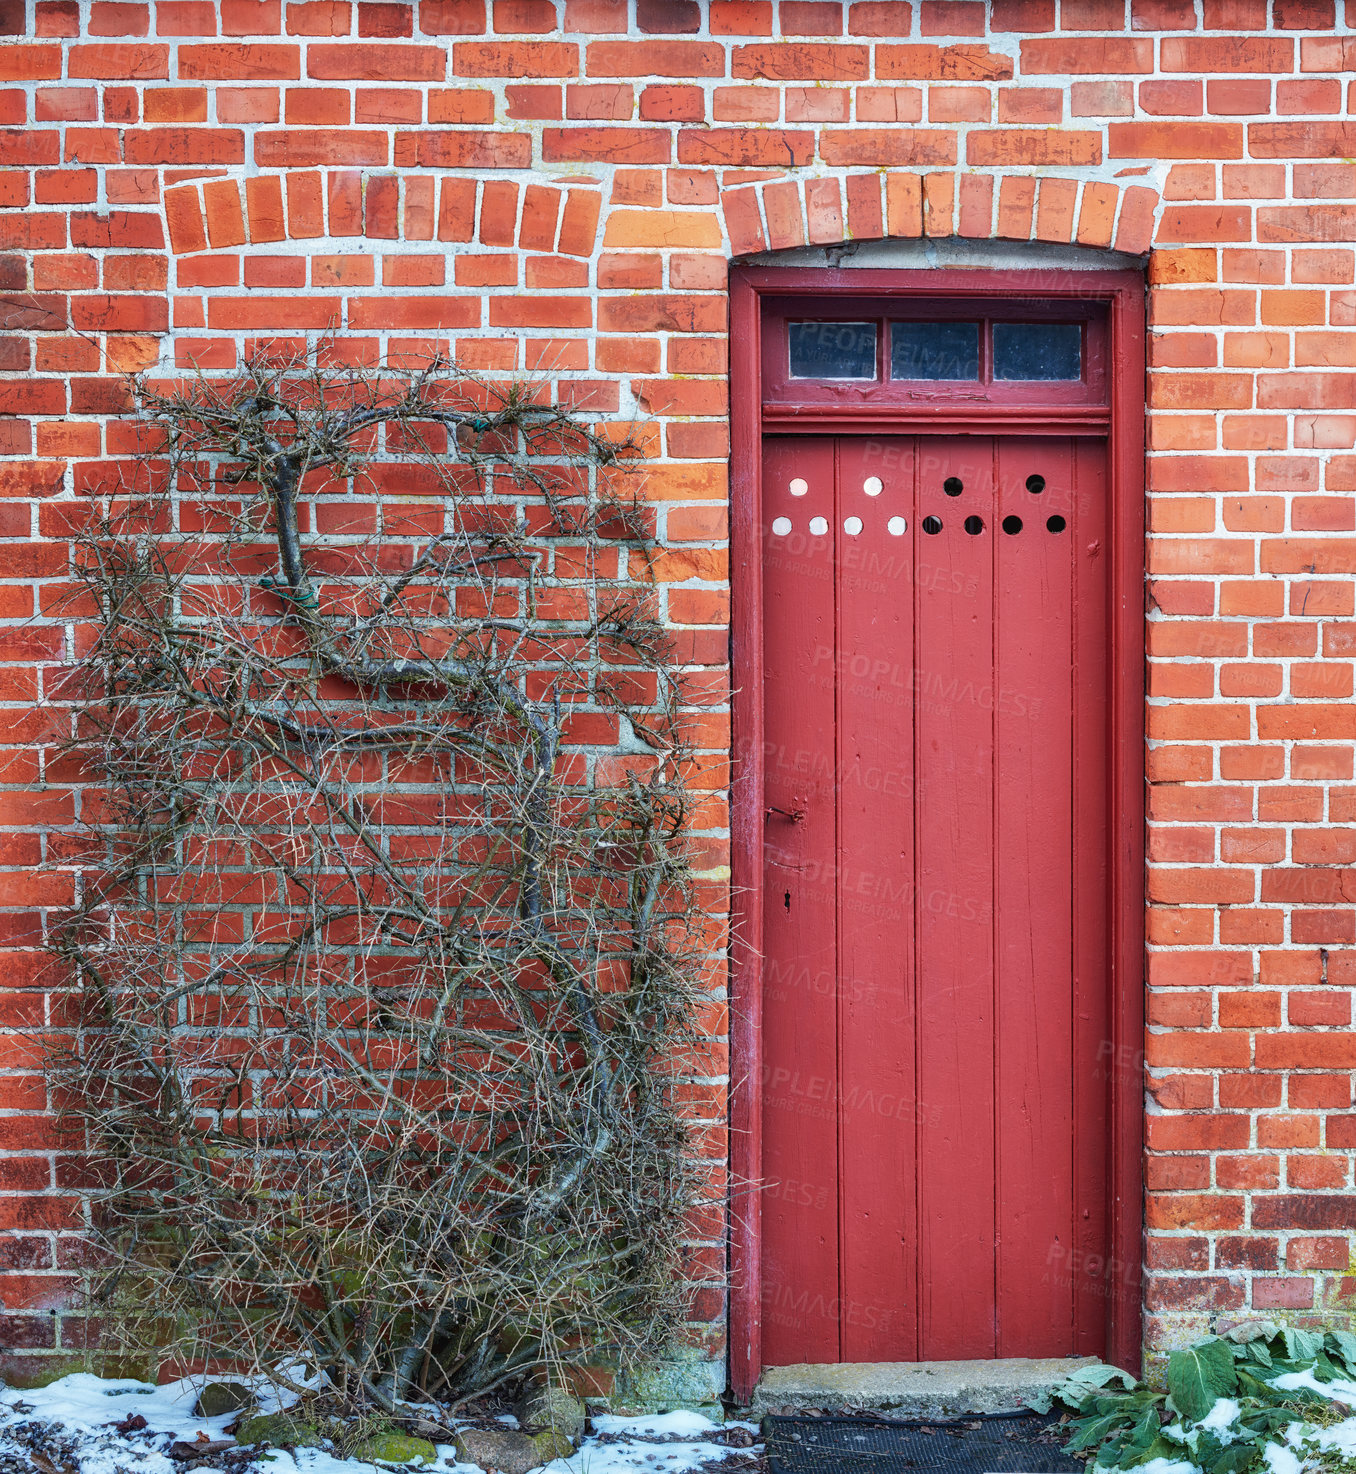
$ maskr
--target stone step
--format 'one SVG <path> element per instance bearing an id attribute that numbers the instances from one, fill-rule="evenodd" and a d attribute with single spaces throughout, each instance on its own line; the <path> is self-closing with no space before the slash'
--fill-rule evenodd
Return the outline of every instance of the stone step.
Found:
<path id="1" fill-rule="evenodd" d="M 1016 1411 L 1028 1405 L 1030 1397 L 1059 1383 L 1077 1367 L 1097 1362 L 1095 1357 L 1075 1358 L 1024 1358 L 906 1363 L 806 1364 L 766 1369 L 754 1392 L 750 1409 L 758 1414 L 794 1410 L 849 1410 L 886 1412 L 902 1417 L 949 1417 L 969 1413 Z"/>

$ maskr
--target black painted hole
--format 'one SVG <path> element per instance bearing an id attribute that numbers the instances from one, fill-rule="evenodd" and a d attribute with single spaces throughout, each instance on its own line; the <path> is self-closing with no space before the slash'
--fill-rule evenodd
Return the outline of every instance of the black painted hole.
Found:
<path id="1" fill-rule="evenodd" d="M 931 535 L 935 535 L 941 531 L 943 526 L 941 519 L 934 516 L 928 516 L 923 519 L 921 524 L 923 531 Z"/>
<path id="2" fill-rule="evenodd" d="M 1033 474 L 1027 478 L 1025 484 L 1028 491 L 1033 494 L 1039 494 L 1044 490 L 1046 483 L 1044 477 L 1038 474 Z"/>
<path id="3" fill-rule="evenodd" d="M 964 526 L 966 532 L 971 535 L 977 535 L 983 532 L 984 528 L 984 523 L 982 517 L 975 515 L 971 515 L 965 519 Z"/>
<path id="4" fill-rule="evenodd" d="M 1048 518 L 1046 524 L 1048 530 L 1053 533 L 1059 533 L 1065 530 L 1067 524 L 1064 517 L 1056 514 Z"/>
<path id="5" fill-rule="evenodd" d="M 1009 515 L 1002 521 L 1002 528 L 1004 532 L 1010 535 L 1014 535 L 1018 533 L 1022 530 L 1023 523 L 1021 517 L 1014 515 Z"/>
<path id="6" fill-rule="evenodd" d="M 960 478 L 952 476 L 945 479 L 943 485 L 943 489 L 946 495 L 954 497 L 962 494 L 963 490 L 963 483 Z"/>

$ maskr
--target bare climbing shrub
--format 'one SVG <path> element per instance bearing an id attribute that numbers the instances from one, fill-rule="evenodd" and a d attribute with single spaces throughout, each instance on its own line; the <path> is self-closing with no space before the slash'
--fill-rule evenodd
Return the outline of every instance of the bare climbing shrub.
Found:
<path id="1" fill-rule="evenodd" d="M 146 444 L 134 483 L 112 488 L 78 546 L 84 659 L 58 699 L 73 706 L 74 747 L 96 775 L 100 798 L 81 904 L 52 943 L 75 989 L 75 1020 L 51 1049 L 56 1088 L 94 1163 L 94 1223 L 109 1266 L 94 1292 L 117 1331 L 183 1361 L 223 1363 L 296 1381 L 288 1361 L 324 1374 L 345 1399 L 384 1408 L 420 1394 L 458 1402 L 542 1363 L 556 1371 L 601 1349 L 642 1356 L 667 1340 L 682 1312 L 680 1245 L 695 1186 L 672 1088 L 701 971 L 683 839 L 686 814 L 673 668 L 652 604 L 650 511 L 637 494 L 638 447 L 520 384 L 492 385 L 437 359 L 408 372 L 332 369 L 314 356 L 251 361 L 238 375 L 136 387 Z"/>

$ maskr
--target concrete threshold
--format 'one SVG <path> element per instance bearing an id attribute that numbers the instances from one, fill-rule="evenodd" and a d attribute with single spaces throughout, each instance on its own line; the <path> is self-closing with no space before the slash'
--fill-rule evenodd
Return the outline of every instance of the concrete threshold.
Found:
<path id="1" fill-rule="evenodd" d="M 942 1418 L 971 1413 L 1016 1411 L 1028 1405 L 1030 1397 L 1059 1383 L 1075 1368 L 1097 1362 L 1095 1357 L 1074 1358 L 1026 1358 L 908 1363 L 808 1364 L 766 1369 L 754 1392 L 750 1409 L 758 1413 L 800 1410 L 830 1411 L 835 1410 L 877 1411 L 903 1417 Z"/>

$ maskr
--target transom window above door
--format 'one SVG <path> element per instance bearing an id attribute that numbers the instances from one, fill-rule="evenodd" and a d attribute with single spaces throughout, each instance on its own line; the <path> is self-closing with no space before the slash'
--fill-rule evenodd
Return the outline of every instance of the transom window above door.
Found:
<path id="1" fill-rule="evenodd" d="M 788 320 L 788 368 L 791 379 L 876 380 L 882 376 L 899 381 L 980 381 L 982 364 L 994 379 L 1010 381 L 1076 381 L 1082 378 L 1084 326 L 1076 322 L 1001 322 L 926 320 L 917 321 L 853 322 L 825 319 Z"/>
<path id="2" fill-rule="evenodd" d="M 1107 404 L 1107 326 L 1102 304 L 1041 295 L 1034 289 L 1031 297 L 1006 303 L 932 303 L 914 294 L 904 300 L 830 295 L 764 300 L 762 354 L 764 407 L 795 413 L 870 403 L 883 412 L 891 404 L 995 404 L 1016 407 L 1085 408 Z"/>

